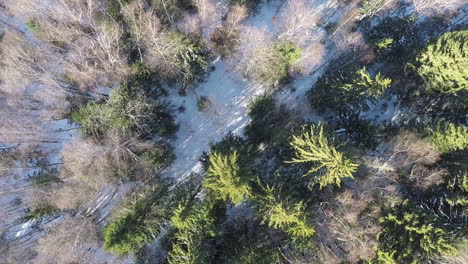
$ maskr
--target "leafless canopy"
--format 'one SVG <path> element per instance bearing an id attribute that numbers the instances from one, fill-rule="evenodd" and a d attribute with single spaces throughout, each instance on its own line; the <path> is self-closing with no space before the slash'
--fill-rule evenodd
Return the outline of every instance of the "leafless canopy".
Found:
<path id="1" fill-rule="evenodd" d="M 91 219 L 78 215 L 73 217 L 69 217 L 51 228 L 51 230 L 43 237 L 38 241 L 38 251 L 39 253 L 34 263 L 91 263 L 91 257 L 92 251 L 88 251 L 92 247 L 96 247 L 98 242 L 99 233 L 96 225 Z"/>

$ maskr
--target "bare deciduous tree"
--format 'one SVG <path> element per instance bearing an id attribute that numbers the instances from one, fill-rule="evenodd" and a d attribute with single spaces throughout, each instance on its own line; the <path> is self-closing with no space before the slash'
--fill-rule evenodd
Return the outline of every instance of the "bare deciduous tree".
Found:
<path id="1" fill-rule="evenodd" d="M 221 22 L 222 16 L 221 8 L 216 2 L 218 1 L 210 0 L 195 0 L 194 2 L 196 6 L 198 11 L 197 16 L 198 16 L 203 33 L 204 36 L 208 39 L 214 29 L 221 26 Z"/>
<path id="2" fill-rule="evenodd" d="M 279 34 L 278 38 L 283 41 L 291 41 L 297 45 L 301 45 L 313 38 L 312 30 L 315 28 L 319 19 L 320 9 L 314 8 L 311 6 L 310 1 L 302 0 L 289 0 L 286 7 L 282 9 L 277 22 Z"/>
<path id="3" fill-rule="evenodd" d="M 141 180 L 152 171 L 147 171 L 141 159 L 137 154 L 153 149 L 156 146 L 150 142 L 143 142 L 133 138 L 126 138 L 111 133 L 101 145 L 97 145 L 87 140 L 79 139 L 75 139 L 64 147 L 62 154 L 62 158 L 64 162 L 63 173 L 64 181 L 71 179 L 75 181 L 81 181 L 98 188 L 107 183 L 114 182 L 125 181 L 136 177 Z"/>
<path id="4" fill-rule="evenodd" d="M 445 13 L 450 14 L 454 12 L 464 4 L 463 1 L 457 0 L 410 0 L 414 7 L 416 12 L 426 15 L 445 14 Z"/>
<path id="5" fill-rule="evenodd" d="M 91 219 L 78 215 L 73 217 L 69 217 L 51 228 L 46 235 L 39 239 L 37 249 L 39 253 L 35 259 L 35 263 L 91 263 L 91 257 L 92 251 L 88 251 L 91 247 L 97 247 L 99 233 L 96 225 Z"/>
<path id="6" fill-rule="evenodd" d="M 84 182 L 79 180 L 69 179 L 62 184 L 51 192 L 49 200 L 51 205 L 61 210 L 77 210 L 90 201 L 95 197 L 99 190 L 96 186 L 90 186 L 90 184 Z"/>
<path id="7" fill-rule="evenodd" d="M 2 39 L 2 63 L 0 71 L 0 77 L 3 81 L 2 86 L 2 90 L 10 94 L 23 94 L 27 86 L 34 83 L 43 85 L 55 88 L 57 93 L 61 93 L 60 88 L 66 88 L 66 83 L 59 77 L 61 73 L 58 69 L 60 61 L 57 57 L 48 50 L 46 46 L 42 46 L 38 44 L 29 42 L 22 36 L 14 32 L 6 31 Z"/>
<path id="8" fill-rule="evenodd" d="M 338 195 L 335 202 L 325 213 L 326 220 L 324 222 L 329 232 L 328 237 L 334 240 L 341 250 L 347 252 L 343 255 L 338 251 L 334 249 L 334 253 L 344 261 L 352 262 L 356 262 L 360 260 L 370 260 L 374 255 L 374 251 L 378 244 L 375 234 L 380 230 L 377 220 L 379 211 L 372 210 L 373 199 L 366 195 L 348 190 Z M 365 214 L 362 213 L 366 210 Z"/>
<path id="9" fill-rule="evenodd" d="M 38 28 L 35 36 L 57 48 L 68 51 L 68 56 L 64 56 L 65 62 L 66 74 L 82 88 L 90 89 L 98 85 L 111 85 L 125 77 L 127 73 L 127 64 L 121 41 L 123 30 L 117 22 L 111 20 L 104 22 L 97 21 L 99 16 L 107 16 L 103 2 L 94 0 L 54 0 L 46 6 L 40 0 L 20 0 L 18 6 L 32 19 L 38 22 Z"/>
<path id="10" fill-rule="evenodd" d="M 85 37 L 75 40 L 75 47 L 69 51 L 67 59 L 65 63 L 65 70 L 68 77 L 79 84 L 83 88 L 87 89 L 94 88 L 99 85 L 110 86 L 122 80 L 128 74 L 128 67 L 126 59 L 124 56 L 123 44 L 121 41 L 124 32 L 121 26 L 116 23 L 105 23 L 98 26 L 95 36 L 91 37 Z"/>
<path id="11" fill-rule="evenodd" d="M 210 37 L 210 48 L 219 54 L 224 57 L 228 57 L 234 53 L 238 47 L 239 43 L 240 25 L 245 18 L 247 17 L 248 13 L 246 6 L 236 5 L 231 7 L 227 15 L 226 19 L 221 27 L 216 28 L 212 33 Z"/>
<path id="12" fill-rule="evenodd" d="M 271 57 L 271 50 L 273 45 L 273 41 L 272 37 L 269 33 L 265 28 L 261 29 L 256 27 L 243 26 L 241 30 L 240 37 L 240 44 L 236 58 L 233 58 L 231 64 L 234 65 L 235 69 L 242 73 L 244 76 L 248 76 L 252 74 L 255 74 L 257 67 L 265 68 L 271 66 L 267 63 L 265 63 L 261 60 Z"/>
<path id="13" fill-rule="evenodd" d="M 153 9 L 146 9 L 137 1 L 135 4 L 129 5 L 124 8 L 124 13 L 126 17 L 131 23 L 132 33 L 136 42 L 140 49 L 141 54 L 144 50 L 144 56 L 141 56 L 144 63 L 149 67 L 153 69 L 166 68 L 166 74 L 173 75 L 174 68 L 178 68 L 172 62 L 170 55 L 173 55 L 173 50 L 177 48 L 177 44 L 168 40 L 166 37 L 169 32 L 164 31 L 160 21 L 158 17 L 154 15 Z"/>
<path id="14" fill-rule="evenodd" d="M 291 72 L 301 75 L 305 75 L 309 73 L 323 63 L 326 52 L 325 46 L 319 42 L 317 42 L 308 46 L 301 51 L 301 55 L 298 61 L 295 62 L 292 66 Z"/>

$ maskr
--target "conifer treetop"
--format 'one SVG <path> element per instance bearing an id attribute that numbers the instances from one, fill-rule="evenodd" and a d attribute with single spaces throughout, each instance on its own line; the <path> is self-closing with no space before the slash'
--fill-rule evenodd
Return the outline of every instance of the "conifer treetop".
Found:
<path id="1" fill-rule="evenodd" d="M 292 140 L 290 144 L 295 151 L 295 157 L 287 163 L 311 163 L 312 165 L 308 171 L 304 176 L 312 174 L 317 174 L 318 176 L 310 184 L 309 188 L 316 183 L 319 183 L 320 188 L 334 184 L 341 186 L 341 179 L 346 177 L 353 178 L 353 174 L 358 167 L 358 164 L 354 163 L 332 145 L 324 133 L 323 125 L 320 123 L 316 125 L 311 125 L 309 131 L 305 131 L 298 136 L 293 136 Z"/>

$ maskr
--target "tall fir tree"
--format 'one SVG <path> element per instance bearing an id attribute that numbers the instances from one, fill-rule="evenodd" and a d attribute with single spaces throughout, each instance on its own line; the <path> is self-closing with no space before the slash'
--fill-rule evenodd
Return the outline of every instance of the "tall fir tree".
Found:
<path id="1" fill-rule="evenodd" d="M 451 123 L 439 122 L 436 127 L 434 131 L 430 133 L 430 140 L 433 145 L 442 153 L 447 153 L 452 151 L 461 150 L 468 148 L 468 128 L 462 125 L 457 126 Z"/>
<path id="2" fill-rule="evenodd" d="M 279 195 L 278 188 L 268 186 L 262 187 L 264 194 L 256 198 L 259 205 L 260 212 L 262 215 L 262 222 L 267 223 L 269 227 L 282 230 L 293 238 L 307 238 L 313 236 L 315 233 L 315 229 L 311 224 L 305 211 L 305 204 L 301 201 L 294 203 L 289 198 L 281 197 Z"/>
<path id="3" fill-rule="evenodd" d="M 329 109 L 339 113 L 346 112 L 351 110 L 358 111 L 368 111 L 370 103 L 375 103 L 378 97 L 382 95 L 386 89 L 390 87 L 392 81 L 388 78 L 383 77 L 379 72 L 374 78 L 368 73 L 365 67 L 356 70 L 354 67 L 346 69 L 328 73 L 321 77 L 315 86 L 308 95 L 311 106 L 318 111 L 323 112 Z"/>
<path id="4" fill-rule="evenodd" d="M 311 125 L 309 131 L 305 131 L 298 136 L 293 136 L 290 144 L 295 152 L 295 157 L 287 163 L 309 163 L 311 166 L 306 175 L 316 175 L 310 183 L 309 187 L 317 183 L 322 188 L 328 185 L 341 185 L 341 179 L 346 177 L 353 178 L 353 173 L 358 169 L 358 164 L 354 163 L 341 152 L 336 149 L 325 135 L 323 126 L 320 122 L 318 125 Z"/>
<path id="5" fill-rule="evenodd" d="M 251 195 L 251 191 L 248 182 L 251 175 L 251 171 L 246 166 L 240 162 L 239 152 L 235 151 L 230 154 L 224 154 L 217 152 L 211 152 L 209 156 L 209 163 L 206 176 L 203 182 L 203 187 L 209 190 L 213 194 L 215 198 L 225 201 L 230 200 L 233 204 L 238 204 Z"/>
<path id="6" fill-rule="evenodd" d="M 210 247 L 210 239 L 214 238 L 216 233 L 215 230 L 214 218 L 211 214 L 212 209 L 212 205 L 208 203 L 200 204 L 201 203 L 196 203 L 187 207 L 179 206 L 174 212 L 174 216 L 171 217 L 171 223 L 175 230 L 173 235 L 174 239 L 172 244 L 172 248 L 168 254 L 168 264 L 199 264 L 210 263 L 211 255 L 209 247 Z"/>
<path id="7" fill-rule="evenodd" d="M 450 32 L 443 35 L 434 43 L 429 45 L 426 49 L 417 59 L 417 72 L 424 84 L 425 91 L 429 93 L 442 93 L 455 94 L 460 91 L 468 89 L 468 30 Z"/>
<path id="8" fill-rule="evenodd" d="M 390 209 L 379 221 L 383 228 L 378 237 L 380 244 L 380 250 L 392 254 L 394 259 L 398 263 L 420 263 L 429 259 L 442 255 L 446 255 L 450 256 L 459 254 L 459 250 L 455 247 L 450 234 L 444 227 L 443 223 L 433 215 L 422 208 L 412 204 L 405 200 L 402 204 Z M 396 250 L 397 253 L 393 255 Z"/>

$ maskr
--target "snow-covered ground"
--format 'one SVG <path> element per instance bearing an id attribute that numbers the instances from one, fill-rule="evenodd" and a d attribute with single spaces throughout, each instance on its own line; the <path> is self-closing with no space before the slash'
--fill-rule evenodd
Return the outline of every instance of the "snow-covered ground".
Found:
<path id="1" fill-rule="evenodd" d="M 266 87 L 253 84 L 244 80 L 236 73 L 231 70 L 226 62 L 218 60 L 214 63 L 215 70 L 211 72 L 207 80 L 193 91 L 188 92 L 186 96 L 180 96 L 175 90 L 170 94 L 169 99 L 176 108 L 182 106 L 185 110 L 180 113 L 176 113 L 176 119 L 180 127 L 176 134 L 176 138 L 172 143 L 176 157 L 175 162 L 162 173 L 166 176 L 178 179 L 183 179 L 192 173 L 198 173 L 202 171 L 202 166 L 199 160 L 202 153 L 209 150 L 209 143 L 218 141 L 231 132 L 238 135 L 242 135 L 243 129 L 248 123 L 250 119 L 247 114 L 248 110 L 247 106 L 252 99 L 268 91 Z M 289 108 L 299 111 L 306 120 L 316 120 L 320 118 L 312 114 L 306 101 L 305 94 L 321 74 L 326 67 L 322 67 L 322 70 L 316 72 L 312 75 L 295 80 L 291 85 L 275 93 L 279 104 L 284 104 Z M 258 13 L 246 21 L 249 25 L 261 28 L 267 28 L 270 32 L 275 33 L 274 20 L 284 2 L 276 0 L 260 6 Z M 197 97 L 206 96 L 210 103 L 207 111 L 199 112 L 197 105 Z M 316 1 L 317 8 L 323 9 L 330 6 L 330 2 L 324 1 Z M 329 54 L 324 56 L 323 62 L 332 55 L 333 51 L 329 49 Z M 318 37 L 316 41 L 321 41 Z"/>

